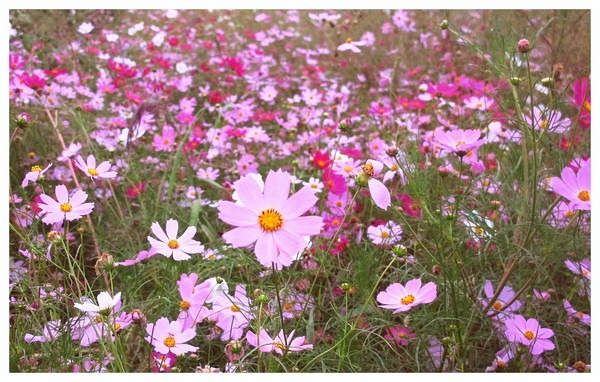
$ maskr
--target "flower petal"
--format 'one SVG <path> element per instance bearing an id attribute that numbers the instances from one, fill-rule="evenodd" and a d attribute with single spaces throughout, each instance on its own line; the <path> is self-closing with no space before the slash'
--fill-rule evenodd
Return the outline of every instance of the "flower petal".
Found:
<path id="1" fill-rule="evenodd" d="M 256 225 L 258 220 L 258 215 L 251 210 L 250 208 L 244 207 L 229 201 L 221 201 L 218 205 L 219 214 L 219 218 L 228 224 L 236 226 L 247 226 Z"/>
<path id="2" fill-rule="evenodd" d="M 168 243 L 169 239 L 158 222 L 154 222 L 151 226 L 151 229 L 154 234 L 157 238 L 165 243 Z"/>
<path id="3" fill-rule="evenodd" d="M 237 248 L 246 247 L 255 242 L 260 236 L 263 232 L 258 225 L 253 225 L 255 226 L 239 227 L 224 233 L 222 236 L 225 241 L 226 242 Z"/>
<path id="4" fill-rule="evenodd" d="M 376 205 L 381 209 L 386 210 L 391 204 L 391 199 L 389 191 L 383 183 L 376 179 L 371 178 L 368 182 L 369 190 L 372 198 Z"/>
<path id="5" fill-rule="evenodd" d="M 265 181 L 264 192 L 264 208 L 273 208 L 279 211 L 282 209 L 288 198 L 290 190 L 290 177 L 289 173 L 280 170 L 276 171 L 271 170 L 267 176 Z"/>
<path id="6" fill-rule="evenodd" d="M 293 195 L 282 205 L 281 212 L 284 219 L 289 219 L 298 217 L 305 213 L 309 209 L 314 206 L 318 199 L 315 195 L 314 191 L 309 187 L 305 186 Z"/>
<path id="7" fill-rule="evenodd" d="M 169 240 L 175 240 L 177 239 L 178 227 L 178 221 L 174 219 L 169 219 L 166 223 L 166 233 Z"/>

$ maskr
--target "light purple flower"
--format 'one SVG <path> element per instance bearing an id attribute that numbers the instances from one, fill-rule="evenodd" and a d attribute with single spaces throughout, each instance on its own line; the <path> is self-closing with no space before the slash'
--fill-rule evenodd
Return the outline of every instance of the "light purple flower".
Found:
<path id="1" fill-rule="evenodd" d="M 92 179 L 101 178 L 107 178 L 105 179 L 113 178 L 117 176 L 117 171 L 109 171 L 111 166 L 110 162 L 106 161 L 102 162 L 100 165 L 96 166 L 96 160 L 93 155 L 89 155 L 86 162 L 81 156 L 82 155 L 78 155 L 75 162 L 76 166 Z"/>
<path id="2" fill-rule="evenodd" d="M 509 341 L 520 343 L 529 348 L 531 354 L 538 355 L 548 350 L 553 350 L 555 347 L 554 343 L 549 339 L 554 336 L 554 332 L 550 329 L 546 328 L 541 328 L 538 321 L 534 317 L 526 320 L 522 315 L 517 315 L 512 319 L 507 319 L 505 322 L 506 329 L 505 334 Z"/>
<path id="3" fill-rule="evenodd" d="M 591 166 L 588 165 L 581 167 L 577 173 L 574 172 L 572 168 L 568 166 L 563 169 L 561 173 L 561 177 L 552 177 L 550 181 L 550 185 L 553 191 L 558 194 L 571 201 L 571 206 L 573 209 L 584 210 L 591 210 Z"/>
<path id="4" fill-rule="evenodd" d="M 282 355 L 284 351 L 295 352 L 301 351 L 314 348 L 312 344 L 308 344 L 306 338 L 303 336 L 294 338 L 294 329 L 287 337 L 282 329 L 275 338 L 271 338 L 266 331 L 261 327 L 258 332 L 258 337 L 253 331 L 247 331 L 246 338 L 250 345 L 258 348 L 262 352 L 275 352 Z"/>
<path id="5" fill-rule="evenodd" d="M 62 223 L 65 219 L 69 221 L 78 219 L 85 215 L 89 214 L 94 209 L 94 203 L 84 203 L 88 195 L 84 191 L 76 190 L 72 197 L 70 197 L 66 187 L 63 185 L 58 185 L 55 189 L 55 193 L 57 200 L 55 200 L 45 194 L 40 195 L 41 202 L 38 205 L 44 215 L 43 222 L 47 224 Z"/>

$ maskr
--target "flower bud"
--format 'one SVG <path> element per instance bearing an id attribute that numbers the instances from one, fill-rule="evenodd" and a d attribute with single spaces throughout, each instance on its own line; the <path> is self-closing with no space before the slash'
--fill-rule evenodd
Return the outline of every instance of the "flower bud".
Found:
<path id="1" fill-rule="evenodd" d="M 515 76 L 510 78 L 510 83 L 514 86 L 519 86 L 522 82 L 523 80 L 520 78 Z"/>
<path id="2" fill-rule="evenodd" d="M 444 19 L 439 25 L 441 30 L 447 30 L 449 26 L 449 23 L 447 19 Z"/>
<path id="3" fill-rule="evenodd" d="M 398 153 L 399 151 L 397 147 L 393 146 L 389 146 L 385 151 L 387 155 L 391 157 L 395 157 Z"/>
<path id="4" fill-rule="evenodd" d="M 405 246 L 401 245 L 395 245 L 392 249 L 393 254 L 399 257 L 402 257 L 406 255 L 407 251 Z"/>
<path id="5" fill-rule="evenodd" d="M 25 112 L 23 112 L 16 117 L 14 121 L 15 123 L 18 128 L 26 128 L 29 124 L 31 120 L 31 118 L 29 114 Z"/>
<path id="6" fill-rule="evenodd" d="M 347 292 L 351 289 L 351 285 L 350 284 L 345 282 L 340 285 L 341 289 L 345 292 Z"/>
<path id="7" fill-rule="evenodd" d="M 135 309 L 131 311 L 131 317 L 133 322 L 140 325 L 140 326 L 145 327 L 147 323 L 147 321 L 146 317 L 144 313 L 138 309 Z"/>
<path id="8" fill-rule="evenodd" d="M 544 77 L 546 78 L 542 78 L 540 82 L 544 87 L 549 88 L 553 86 L 554 84 L 554 79 L 551 77 Z"/>
<path id="9" fill-rule="evenodd" d="M 518 41 L 517 46 L 518 49 L 520 53 L 528 53 L 530 50 L 530 43 L 528 39 L 522 39 Z"/>
<path id="10" fill-rule="evenodd" d="M 351 129 L 352 121 L 350 118 L 346 118 L 339 122 L 338 127 L 342 132 L 349 132 Z"/>
<path id="11" fill-rule="evenodd" d="M 355 177 L 355 181 L 358 186 L 363 187 L 368 187 L 368 181 L 370 177 L 363 171 L 360 171 L 358 175 L 358 176 Z"/>
<path id="12" fill-rule="evenodd" d="M 97 260 L 94 268 L 95 270 L 96 275 L 100 275 L 102 271 L 107 271 L 112 270 L 115 266 L 114 258 L 110 254 L 106 253 L 102 253 L 100 257 Z"/>

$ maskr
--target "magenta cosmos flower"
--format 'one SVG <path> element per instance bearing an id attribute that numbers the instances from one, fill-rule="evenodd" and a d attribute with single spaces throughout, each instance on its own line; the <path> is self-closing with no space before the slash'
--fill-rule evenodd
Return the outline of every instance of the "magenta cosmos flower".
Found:
<path id="1" fill-rule="evenodd" d="M 178 221 L 173 219 L 169 219 L 166 224 L 166 234 L 156 221 L 151 226 L 152 232 L 157 236 L 158 240 L 150 236 L 147 237 L 150 243 L 157 253 L 162 254 L 167 257 L 173 256 L 173 260 L 180 261 L 190 259 L 189 254 L 196 254 L 201 253 L 204 249 L 200 242 L 192 239 L 196 232 L 196 227 L 188 227 L 184 233 L 178 239 Z"/>
<path id="2" fill-rule="evenodd" d="M 506 329 L 505 334 L 509 341 L 513 342 L 517 342 L 522 344 L 529 348 L 531 354 L 538 355 L 547 350 L 552 350 L 556 347 L 549 338 L 553 337 L 554 333 L 551 329 L 545 328 L 540 328 L 538 320 L 531 318 L 527 320 L 522 315 L 517 315 L 512 319 L 507 319 L 505 322 Z"/>
<path id="3" fill-rule="evenodd" d="M 78 168 L 84 172 L 88 176 L 93 179 L 100 178 L 113 178 L 117 176 L 117 171 L 109 171 L 111 166 L 109 162 L 105 161 L 100 164 L 96 167 L 96 160 L 93 155 L 89 155 L 86 162 L 81 156 L 82 155 L 78 155 L 75 163 Z"/>
<path id="4" fill-rule="evenodd" d="M 571 202 L 571 208 L 579 210 L 591 210 L 591 166 L 587 165 L 580 168 L 576 174 L 571 167 L 568 166 L 563 169 L 561 173 L 561 177 L 551 177 L 550 184 L 554 192 L 562 196 Z"/>
<path id="5" fill-rule="evenodd" d="M 486 141 L 479 138 L 481 134 L 481 130 L 465 130 L 459 129 L 445 132 L 439 129 L 434 132 L 434 138 L 437 144 L 443 149 L 449 152 L 451 152 L 462 158 L 470 152 L 483 145 Z"/>
<path id="6" fill-rule="evenodd" d="M 196 327 L 183 330 L 180 322 L 176 321 L 169 321 L 165 316 L 157 320 L 156 324 L 152 323 L 147 324 L 146 330 L 149 335 L 144 339 L 154 346 L 155 351 L 165 355 L 170 352 L 176 355 L 180 355 L 190 352 L 195 352 L 199 348 L 185 343 L 196 337 Z"/>
<path id="7" fill-rule="evenodd" d="M 47 195 L 41 193 L 40 198 L 43 203 L 39 203 L 38 205 L 44 215 L 43 222 L 47 224 L 62 223 L 65 219 L 69 221 L 78 219 L 85 215 L 89 214 L 94 209 L 94 203 L 84 203 L 88 195 L 84 191 L 76 190 L 72 197 L 70 197 L 66 187 L 63 185 L 58 185 L 55 189 L 56 201 Z"/>
<path id="8" fill-rule="evenodd" d="M 363 187 L 368 186 L 370 194 L 373 200 L 378 207 L 386 211 L 391 204 L 391 197 L 388 189 L 382 182 L 375 178 L 380 174 L 384 166 L 382 162 L 370 159 L 362 166 L 356 181 L 357 184 Z"/>
<path id="9" fill-rule="evenodd" d="M 294 338 L 294 329 L 287 337 L 282 329 L 275 338 L 271 338 L 266 331 L 261 327 L 258 332 L 258 335 L 249 330 L 245 336 L 250 345 L 258 348 L 262 352 L 275 352 L 282 355 L 284 351 L 295 352 L 302 351 L 308 349 L 312 349 L 313 345 L 308 343 L 304 336 Z"/>
<path id="10" fill-rule="evenodd" d="M 383 305 L 379 306 L 385 309 L 394 309 L 393 313 L 397 313 L 407 311 L 416 306 L 421 304 L 430 303 L 437 297 L 437 289 L 436 284 L 430 282 L 421 287 L 422 282 L 421 279 L 414 279 L 407 282 L 405 286 L 399 283 L 395 283 L 389 286 L 386 290 L 379 293 L 376 300 Z"/>
<path id="11" fill-rule="evenodd" d="M 310 187 L 304 187 L 288 198 L 290 190 L 291 179 L 289 173 L 279 170 L 275 172 L 271 170 L 268 174 L 262 192 L 259 184 L 250 174 L 233 183 L 239 199 L 237 203 L 227 201 L 221 201 L 218 206 L 220 219 L 229 224 L 237 227 L 223 234 L 224 241 L 235 247 L 246 247 L 256 242 L 254 249 L 258 261 L 264 266 L 269 267 L 273 264 L 277 270 L 285 266 L 289 266 L 294 260 L 297 254 L 309 245 L 304 237 L 318 234 L 323 226 L 323 218 L 318 216 L 300 216 L 313 207 L 318 199 Z"/>

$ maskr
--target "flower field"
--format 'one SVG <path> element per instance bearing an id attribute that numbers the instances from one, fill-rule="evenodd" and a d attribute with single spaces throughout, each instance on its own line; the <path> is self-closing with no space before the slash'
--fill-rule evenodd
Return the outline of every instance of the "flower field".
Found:
<path id="1" fill-rule="evenodd" d="M 504 372 L 590 373 L 591 369 L 591 10 L 11 10 L 9 50 L 9 371 L 14 373 L 57 372 L 189 373 Z"/>

